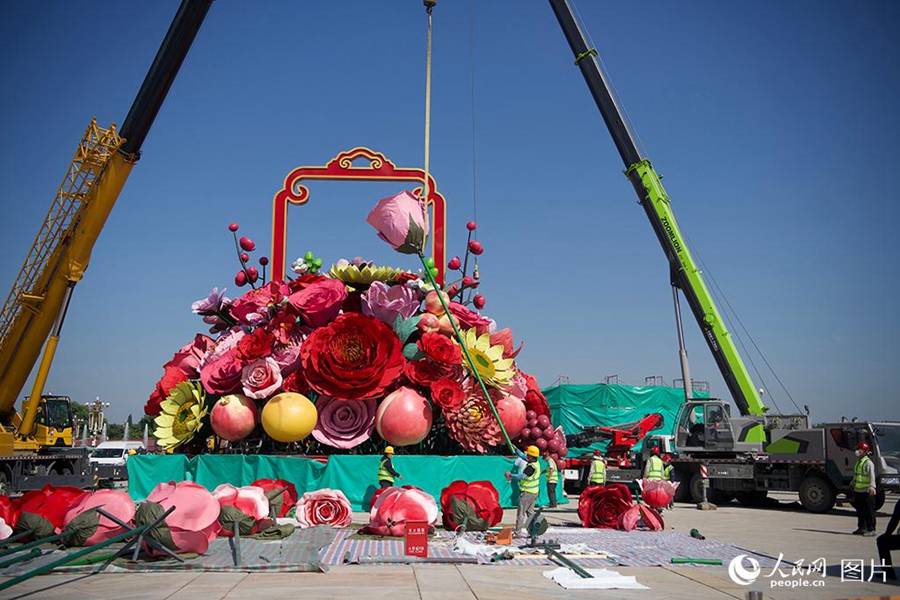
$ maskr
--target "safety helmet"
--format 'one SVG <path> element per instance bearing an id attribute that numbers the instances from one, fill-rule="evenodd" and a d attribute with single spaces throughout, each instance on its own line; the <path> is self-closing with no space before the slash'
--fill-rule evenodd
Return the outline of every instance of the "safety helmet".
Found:
<path id="1" fill-rule="evenodd" d="M 384 450 L 384 453 L 387 454 L 394 454 L 394 448 L 391 446 L 386 446 Z"/>
<path id="2" fill-rule="evenodd" d="M 651 448 L 651 453 L 655 455 L 659 455 L 660 454 L 660 450 L 658 446 L 655 446 Z"/>
<path id="3" fill-rule="evenodd" d="M 863 441 L 862 441 L 857 444 L 856 449 L 861 449 L 867 452 L 871 449 L 867 442 Z"/>
<path id="4" fill-rule="evenodd" d="M 540 453 L 540 452 L 537 446 L 532 445 L 527 447 L 526 452 L 525 450 L 526 455 L 533 457 L 539 457 Z"/>
<path id="5" fill-rule="evenodd" d="M 594 456 L 601 457 L 602 455 L 602 451 L 598 449 L 595 449 L 593 452 Z"/>
<path id="6" fill-rule="evenodd" d="M 662 456 L 662 460 L 665 462 L 669 462 L 671 459 L 671 455 L 669 454 L 665 454 Z"/>

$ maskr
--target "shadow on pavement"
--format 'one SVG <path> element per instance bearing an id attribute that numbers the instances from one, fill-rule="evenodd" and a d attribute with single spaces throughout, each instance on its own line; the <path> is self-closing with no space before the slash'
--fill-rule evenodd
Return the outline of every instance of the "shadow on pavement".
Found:
<path id="1" fill-rule="evenodd" d="M 49 590 L 67 585 L 93 576 L 96 574 L 90 573 L 77 577 L 73 577 L 45 587 L 37 589 L 15 596 L 10 596 L 8 600 L 15 600 L 32 597 L 41 597 L 41 595 Z"/>

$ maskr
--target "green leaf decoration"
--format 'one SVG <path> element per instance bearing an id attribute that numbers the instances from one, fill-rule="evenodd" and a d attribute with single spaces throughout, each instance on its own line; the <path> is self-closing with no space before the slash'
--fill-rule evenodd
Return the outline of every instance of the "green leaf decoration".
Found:
<path id="1" fill-rule="evenodd" d="M 403 353 L 404 357 L 408 360 L 413 361 L 418 360 L 425 357 L 424 353 L 421 350 L 416 344 L 412 343 L 406 344 L 403 348 Z"/>
<path id="2" fill-rule="evenodd" d="M 420 315 L 414 316 L 407 319 L 403 319 L 402 315 L 398 315 L 393 325 L 393 329 L 398 336 L 402 344 L 406 344 L 408 339 L 417 329 L 417 325 L 422 316 Z"/>

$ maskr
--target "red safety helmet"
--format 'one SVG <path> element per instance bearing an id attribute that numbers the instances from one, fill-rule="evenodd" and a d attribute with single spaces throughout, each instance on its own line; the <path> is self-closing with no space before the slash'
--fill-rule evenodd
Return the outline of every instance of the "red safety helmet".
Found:
<path id="1" fill-rule="evenodd" d="M 871 449 L 867 442 L 863 441 L 862 441 L 857 444 L 856 449 L 861 449 L 867 452 Z"/>
<path id="2" fill-rule="evenodd" d="M 669 454 L 665 454 L 662 456 L 662 460 L 665 462 L 669 462 L 671 459 L 671 455 Z"/>
<path id="3" fill-rule="evenodd" d="M 602 454 L 601 450 L 597 449 L 596 448 L 593 452 L 594 456 L 601 457 L 602 455 Z"/>
<path id="4" fill-rule="evenodd" d="M 655 446 L 651 448 L 651 450 L 652 454 L 657 455 L 659 455 L 660 451 L 659 447 L 657 446 Z"/>

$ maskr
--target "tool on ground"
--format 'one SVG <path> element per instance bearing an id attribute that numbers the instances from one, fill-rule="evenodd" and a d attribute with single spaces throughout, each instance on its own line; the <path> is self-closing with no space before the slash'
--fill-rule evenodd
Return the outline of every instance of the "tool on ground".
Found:
<path id="1" fill-rule="evenodd" d="M 696 564 L 720 566 L 724 563 L 721 559 L 705 558 L 687 558 L 675 557 L 670 560 L 670 564 Z"/>

